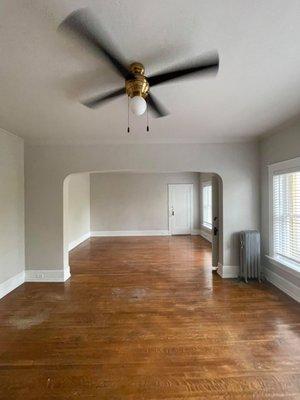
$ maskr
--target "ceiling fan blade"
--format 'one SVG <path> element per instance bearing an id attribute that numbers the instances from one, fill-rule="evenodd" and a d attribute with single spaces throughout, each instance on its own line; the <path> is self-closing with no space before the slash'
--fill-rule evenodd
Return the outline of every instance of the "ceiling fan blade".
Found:
<path id="1" fill-rule="evenodd" d="M 182 68 L 172 69 L 162 73 L 148 77 L 147 77 L 150 87 L 172 80 L 189 75 L 194 74 L 201 74 L 214 72 L 217 73 L 219 66 L 219 59 L 218 54 L 214 54 L 207 57 L 197 64 L 198 65 L 194 64 L 193 66 Z"/>
<path id="2" fill-rule="evenodd" d="M 153 95 L 149 93 L 146 99 L 151 111 L 154 113 L 155 117 L 163 117 L 168 115 L 169 113 L 160 103 Z"/>
<path id="3" fill-rule="evenodd" d="M 125 94 L 125 88 L 121 88 L 110 92 L 104 95 L 97 96 L 93 98 L 87 100 L 81 103 L 84 105 L 90 108 L 95 108 L 99 106 L 103 103 L 109 100 L 119 96 Z"/>
<path id="4" fill-rule="evenodd" d="M 80 9 L 71 13 L 60 25 L 58 29 L 61 31 L 68 31 L 74 33 L 79 38 L 106 57 L 111 63 L 120 75 L 126 79 L 133 77 L 132 73 L 128 69 L 125 62 L 123 61 L 121 56 L 113 48 L 111 41 L 106 36 L 104 32 L 100 30 L 100 25 L 87 9 Z"/>

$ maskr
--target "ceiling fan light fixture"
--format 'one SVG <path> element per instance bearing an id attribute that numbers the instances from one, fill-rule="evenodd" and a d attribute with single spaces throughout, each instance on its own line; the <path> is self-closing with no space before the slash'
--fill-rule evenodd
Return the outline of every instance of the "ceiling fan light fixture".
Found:
<path id="1" fill-rule="evenodd" d="M 135 115 L 142 115 L 148 109 L 153 112 L 156 117 L 165 117 L 168 113 L 152 93 L 150 93 L 150 87 L 158 85 L 190 75 L 195 74 L 205 75 L 212 72 L 217 73 L 219 68 L 219 57 L 217 52 L 208 54 L 192 64 L 190 63 L 172 68 L 151 76 L 145 76 L 145 67 L 139 62 L 133 62 L 129 67 L 120 54 L 113 50 L 111 43 L 105 32 L 101 30 L 101 25 L 97 30 L 93 20 L 93 14 L 86 9 L 80 9 L 71 13 L 59 26 L 59 30 L 72 33 L 78 38 L 93 48 L 110 62 L 112 66 L 125 81 L 125 86 L 88 100 L 83 103 L 86 107 L 93 108 L 99 106 L 105 102 L 111 100 L 124 94 L 128 95 L 128 120 L 129 118 L 129 107 Z"/>
<path id="2" fill-rule="evenodd" d="M 147 104 L 145 100 L 142 96 L 135 96 L 131 98 L 130 99 L 130 108 L 134 115 L 141 116 L 145 112 L 147 108 Z"/>

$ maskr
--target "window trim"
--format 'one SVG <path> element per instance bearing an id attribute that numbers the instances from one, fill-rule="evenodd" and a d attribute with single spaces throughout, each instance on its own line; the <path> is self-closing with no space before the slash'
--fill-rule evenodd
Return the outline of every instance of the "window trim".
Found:
<path id="1" fill-rule="evenodd" d="M 287 260 L 274 256 L 274 249 L 273 226 L 273 177 L 280 174 L 296 172 L 300 171 L 300 156 L 295 158 L 268 165 L 268 178 L 269 200 L 269 254 L 265 256 L 272 264 L 280 267 L 287 270 L 293 270 L 299 272 L 300 266 L 295 265 Z"/>
<path id="2" fill-rule="evenodd" d="M 206 226 L 203 220 L 204 209 L 203 198 L 203 189 L 208 186 L 210 186 L 212 192 L 212 181 L 210 180 L 206 180 L 208 181 L 203 181 L 201 184 L 201 200 L 202 198 L 201 211 L 202 218 L 201 224 L 202 228 L 203 228 L 209 232 L 212 232 L 213 227 L 213 223 L 211 223 L 211 227 Z M 212 207 L 212 204 L 211 205 Z"/>

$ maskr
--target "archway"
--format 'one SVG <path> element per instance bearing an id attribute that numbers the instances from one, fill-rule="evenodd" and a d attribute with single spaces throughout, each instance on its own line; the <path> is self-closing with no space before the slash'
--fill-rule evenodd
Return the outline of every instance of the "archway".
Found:
<path id="1" fill-rule="evenodd" d="M 222 264 L 223 260 L 223 185 L 221 177 L 217 174 L 213 173 L 190 172 L 187 174 L 199 174 L 199 200 L 198 204 L 200 217 L 201 213 L 202 202 L 201 197 L 201 174 L 203 179 L 210 179 L 212 190 L 212 225 L 208 236 L 206 235 L 208 231 L 204 229 L 202 225 L 199 225 L 199 229 L 194 230 L 193 234 L 199 234 L 209 240 L 212 244 L 212 265 L 213 269 L 217 269 L 218 265 Z M 64 257 L 64 267 L 69 268 L 69 250 L 92 235 L 92 230 L 90 227 L 89 232 L 84 232 L 78 239 L 70 238 L 69 227 L 69 189 L 70 181 L 73 177 L 82 175 L 99 174 L 160 174 L 178 175 L 178 172 L 137 171 L 119 171 L 90 171 L 83 173 L 81 172 L 68 175 L 64 180 L 63 185 L 63 201 L 64 205 L 63 209 L 64 229 L 63 241 Z"/>

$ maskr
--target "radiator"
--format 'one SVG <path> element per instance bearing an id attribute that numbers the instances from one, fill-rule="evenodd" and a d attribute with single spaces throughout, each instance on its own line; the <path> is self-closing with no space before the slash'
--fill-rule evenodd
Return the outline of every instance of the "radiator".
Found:
<path id="1" fill-rule="evenodd" d="M 249 230 L 240 232 L 240 260 L 239 277 L 244 279 L 246 283 L 250 279 L 256 279 L 261 280 L 261 274 L 260 251 L 260 232 L 253 230 Z"/>

